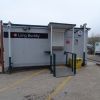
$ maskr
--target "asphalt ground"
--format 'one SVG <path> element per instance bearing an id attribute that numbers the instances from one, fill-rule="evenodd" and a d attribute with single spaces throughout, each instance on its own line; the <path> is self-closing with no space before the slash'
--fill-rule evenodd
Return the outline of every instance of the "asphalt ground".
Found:
<path id="1" fill-rule="evenodd" d="M 19 72 L 21 71 L 8 75 L 10 74 L 0 74 L 0 100 L 100 100 L 100 67 L 98 66 L 93 62 L 88 62 L 88 65 L 85 67 L 83 67 L 79 70 L 78 70 L 76 75 L 75 76 L 71 76 L 58 78 L 53 77 L 53 76 L 54 75 L 50 74 L 49 70 L 45 69 L 34 70 Z"/>

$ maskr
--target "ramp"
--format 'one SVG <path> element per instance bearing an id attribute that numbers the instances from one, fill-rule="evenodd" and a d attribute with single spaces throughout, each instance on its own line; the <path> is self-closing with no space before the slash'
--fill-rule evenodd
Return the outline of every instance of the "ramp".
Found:
<path id="1" fill-rule="evenodd" d="M 49 67 L 50 73 L 52 73 L 54 77 L 60 77 L 71 76 L 76 74 L 76 56 L 78 56 L 74 53 L 68 52 L 64 52 L 64 53 L 66 56 L 66 62 L 65 60 L 66 64 L 63 65 L 65 66 L 57 66 L 56 61 L 56 54 L 52 53 L 54 54 L 50 54 L 50 51 L 45 51 L 45 53 L 50 55 L 50 66 Z M 68 67 L 67 68 L 68 64 L 68 54 L 71 54 L 72 56 L 72 66 Z"/>
<path id="2" fill-rule="evenodd" d="M 56 69 L 56 76 L 57 78 L 61 77 L 72 76 L 75 74 L 73 73 L 71 68 L 64 66 L 57 66 Z"/>
<path id="3" fill-rule="evenodd" d="M 58 77 L 71 76 L 76 74 L 76 54 L 71 53 L 72 55 L 72 66 L 71 67 L 67 67 L 68 63 L 67 64 L 68 59 L 67 61 L 69 51 L 68 54 L 66 51 L 66 62 L 65 66 L 57 66 L 56 63 L 56 56 L 57 55 L 53 54 L 53 58 L 51 55 L 52 60 L 51 58 L 51 65 L 50 63 L 51 68 L 50 68 L 52 73 L 53 73 L 54 78 L 55 77 Z M 53 62 L 52 63 L 52 61 L 53 61 Z"/>

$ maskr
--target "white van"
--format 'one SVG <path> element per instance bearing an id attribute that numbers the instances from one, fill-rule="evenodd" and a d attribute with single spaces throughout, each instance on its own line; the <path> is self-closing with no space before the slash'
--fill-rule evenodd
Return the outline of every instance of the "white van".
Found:
<path id="1" fill-rule="evenodd" d="M 96 42 L 95 45 L 95 55 L 100 55 L 100 42 Z"/>

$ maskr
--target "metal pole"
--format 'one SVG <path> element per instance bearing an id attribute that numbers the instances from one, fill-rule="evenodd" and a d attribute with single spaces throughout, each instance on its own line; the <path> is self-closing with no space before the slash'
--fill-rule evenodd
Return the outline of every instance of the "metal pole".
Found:
<path id="1" fill-rule="evenodd" d="M 74 48 L 74 28 L 73 26 L 73 30 L 72 39 L 72 72 L 74 68 L 74 62 L 73 61 L 75 60 L 73 60 Z"/>
<path id="2" fill-rule="evenodd" d="M 74 53 L 74 28 L 73 26 L 73 30 L 72 39 L 72 53 Z"/>
<path id="3" fill-rule="evenodd" d="M 76 73 L 76 60 L 77 56 L 78 55 L 74 54 L 74 76 Z"/>
<path id="4" fill-rule="evenodd" d="M 66 53 L 66 67 L 68 64 L 68 53 Z"/>
<path id="5" fill-rule="evenodd" d="M 86 24 L 87 26 L 86 22 L 83 26 L 84 26 L 84 51 L 85 53 L 86 43 Z"/>
<path id="6" fill-rule="evenodd" d="M 9 67 L 8 70 L 10 74 L 11 72 L 12 67 L 11 64 L 11 22 L 9 20 L 8 25 L 8 49 L 9 55 L 8 53 L 9 59 Z"/>
<path id="7" fill-rule="evenodd" d="M 57 55 L 53 54 L 53 76 L 56 77 L 56 56 Z"/>
<path id="8" fill-rule="evenodd" d="M 51 56 L 52 54 L 52 24 L 51 26 Z"/>
<path id="9" fill-rule="evenodd" d="M 74 65 L 74 53 L 72 53 L 72 71 L 73 73 Z"/>
<path id="10" fill-rule="evenodd" d="M 50 53 L 50 73 L 52 74 L 53 73 L 52 64 L 52 55 Z"/>
<path id="11" fill-rule="evenodd" d="M 83 56 L 83 64 L 82 64 L 84 67 L 85 63 L 85 59 L 86 47 L 86 24 L 87 26 L 86 22 L 83 26 L 84 28 L 84 43 Z"/>
<path id="12" fill-rule="evenodd" d="M 50 49 L 51 53 L 50 51 L 50 57 L 51 59 L 50 58 L 51 62 L 50 60 L 51 66 L 50 64 L 51 69 L 51 73 L 54 73 L 53 66 L 53 61 L 54 57 L 53 59 L 54 56 L 52 54 L 52 24 L 51 27 L 51 31 L 50 29 L 51 35 L 51 39 L 50 44 L 51 42 L 50 47 L 51 45 Z"/>

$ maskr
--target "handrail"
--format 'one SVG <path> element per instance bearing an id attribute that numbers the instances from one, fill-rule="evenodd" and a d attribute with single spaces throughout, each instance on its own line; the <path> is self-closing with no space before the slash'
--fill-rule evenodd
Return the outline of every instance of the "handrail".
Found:
<path id="1" fill-rule="evenodd" d="M 71 54 L 75 54 L 75 53 L 64 51 L 64 54 L 69 54 L 67 53 Z"/>
<path id="2" fill-rule="evenodd" d="M 50 55 L 50 67 L 49 66 L 50 72 L 54 75 L 52 76 L 56 77 L 56 54 L 55 53 L 51 54 L 50 53 L 50 51 L 45 51 L 45 53 Z M 68 54 L 71 54 L 72 56 L 72 71 L 74 74 L 75 76 L 76 72 L 76 59 L 77 55 L 76 54 L 71 52 L 66 52 L 65 50 L 64 54 L 66 55 L 66 67 L 68 65 L 67 60 L 68 62 Z"/>
<path id="3" fill-rule="evenodd" d="M 53 76 L 56 77 L 56 54 L 53 53 Z"/>
<path id="4" fill-rule="evenodd" d="M 53 53 L 52 56 L 50 53 L 50 70 L 54 77 L 56 77 L 56 54 Z"/>
<path id="5" fill-rule="evenodd" d="M 54 52 L 52 55 L 50 51 L 45 51 L 46 54 L 50 55 L 50 66 L 49 68 L 51 75 L 52 73 L 55 78 L 56 76 L 56 54 Z"/>
<path id="6" fill-rule="evenodd" d="M 64 51 L 64 53 L 66 56 L 66 66 L 68 66 L 68 61 L 67 63 L 68 59 L 68 54 L 71 54 L 72 56 L 72 73 L 73 71 L 75 75 L 76 73 L 76 62 L 77 54 L 70 52 L 68 52 Z"/>

